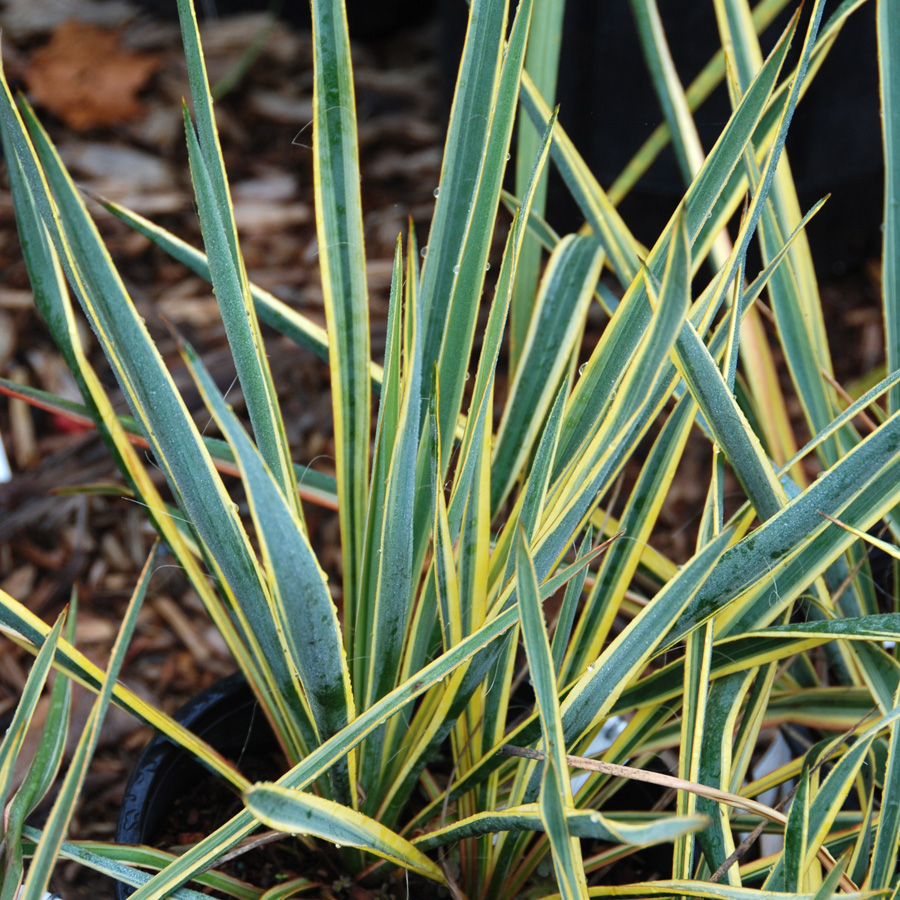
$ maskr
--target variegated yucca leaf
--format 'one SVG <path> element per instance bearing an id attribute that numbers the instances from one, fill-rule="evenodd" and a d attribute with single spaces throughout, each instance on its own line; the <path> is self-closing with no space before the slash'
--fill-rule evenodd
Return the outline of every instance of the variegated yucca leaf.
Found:
<path id="1" fill-rule="evenodd" d="M 565 4 L 551 0 L 536 0 L 532 16 L 532 28 L 541 36 L 541 40 L 530 40 L 526 51 L 525 68 L 540 94 L 552 103 L 558 78 Z M 541 265 L 541 243 L 533 236 L 525 240 L 518 266 L 510 310 L 509 335 L 511 373 L 518 369 L 520 352 L 530 325 Z M 519 111 L 516 151 L 516 191 L 519 196 L 524 195 L 531 176 L 533 158 L 538 151 L 540 133 L 530 121 L 524 111 Z M 535 184 L 534 213 L 540 217 L 544 214 L 550 177 L 545 172 Z"/>
<path id="2" fill-rule="evenodd" d="M 438 882 L 445 880 L 440 868 L 415 847 L 375 821 L 354 810 L 305 792 L 288 790 L 273 784 L 259 783 L 244 791 L 244 802 L 259 820 L 278 830 L 314 836 L 331 842 L 338 846 L 353 846 L 378 855 Z"/>
<path id="3" fill-rule="evenodd" d="M 143 847 L 128 847 L 88 841 L 69 842 L 62 841 L 59 852 L 60 858 L 79 863 L 135 888 L 148 881 L 151 876 L 136 866 L 159 869 L 173 858 L 172 854 Z M 195 879 L 198 884 L 215 888 L 239 900 L 257 900 L 260 891 L 247 888 L 243 882 L 217 872 L 207 872 Z M 26 853 L 32 856 L 43 835 L 41 831 L 26 825 L 23 830 L 26 840 L 23 844 Z M 170 895 L 175 900 L 203 900 L 208 894 L 182 887 Z"/>
<path id="4" fill-rule="evenodd" d="M 75 809 L 94 752 L 98 744 L 101 725 L 113 695 L 114 686 L 122 667 L 144 598 L 154 571 L 158 542 L 153 547 L 130 600 L 114 644 L 100 690 L 93 704 L 44 827 L 26 876 L 18 900 L 42 900 Z M 55 645 L 52 634 L 47 643 L 55 652 Z"/>
<path id="5" fill-rule="evenodd" d="M 20 755 L 24 733 L 22 721 L 34 712 L 36 701 L 56 651 L 60 634 L 59 627 L 54 627 L 40 651 L 27 680 L 15 715 L 0 746 L 0 808 L 4 809 L 3 823 L 0 829 L 0 900 L 15 900 L 24 875 L 22 835 L 26 819 L 43 799 L 55 779 L 62 761 L 69 733 L 71 701 L 71 681 L 63 677 L 57 677 L 50 692 L 40 741 L 21 781 L 10 797 L 9 788 L 13 772 L 11 763 L 22 762 Z M 71 642 L 74 638 L 77 603 L 77 593 L 73 591 L 70 607 L 57 624 L 61 625 L 67 615 L 66 639 Z"/>
<path id="6" fill-rule="evenodd" d="M 283 641 L 282 651 L 297 673 L 313 723 L 317 741 L 325 740 L 343 728 L 355 715 L 349 672 L 336 610 L 329 591 L 326 577 L 314 555 L 303 525 L 282 493 L 279 484 L 252 443 L 191 347 L 183 344 L 182 351 L 186 362 L 208 407 L 232 449 L 243 478 L 270 588 L 271 603 L 270 614 Z M 337 795 L 350 806 L 354 804 L 355 755 L 351 754 L 347 763 L 332 775 Z M 305 623 L 302 632 L 296 627 L 299 622 Z"/>
<path id="7" fill-rule="evenodd" d="M 318 245 L 327 325 L 330 336 L 329 360 L 331 380 L 343 568 L 345 645 L 350 649 L 354 617 L 354 603 L 359 591 L 369 476 L 370 404 L 369 377 L 369 324 L 354 93 L 346 16 L 342 0 L 315 0 L 311 3 L 314 53 L 313 128 L 313 155 Z"/>
<path id="8" fill-rule="evenodd" d="M 565 739 L 549 642 L 541 609 L 537 580 L 524 533 L 520 530 L 516 550 L 517 593 L 521 626 L 533 682 L 545 748 L 542 782 L 538 804 L 541 820 L 550 841 L 558 885 L 564 900 L 574 900 L 587 897 L 587 885 L 579 838 L 570 831 L 568 816 L 574 804 L 565 751 Z"/>
<path id="9" fill-rule="evenodd" d="M 882 271 L 885 335 L 888 373 L 900 369 L 900 212 L 893 200 L 900 189 L 900 100 L 900 61 L 897 50 L 900 33 L 900 9 L 886 0 L 877 2 L 877 20 L 883 124 L 885 171 L 885 208 Z M 894 389 L 890 395 L 888 408 L 892 413 L 900 409 L 900 390 Z"/>

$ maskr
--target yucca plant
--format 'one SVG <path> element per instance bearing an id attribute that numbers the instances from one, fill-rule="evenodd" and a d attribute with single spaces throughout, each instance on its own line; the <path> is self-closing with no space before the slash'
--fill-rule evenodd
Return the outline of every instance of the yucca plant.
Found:
<path id="1" fill-rule="evenodd" d="M 38 683 L 48 663 L 99 692 L 98 719 L 107 697 L 182 745 L 243 795 L 245 810 L 179 856 L 124 847 L 88 848 L 63 840 L 91 746 L 87 738 L 43 832 L 24 831 L 37 845 L 24 883 L 26 900 L 41 896 L 56 856 L 72 857 L 137 887 L 136 900 L 200 896 L 184 885 L 200 876 L 234 897 L 287 897 L 309 886 L 293 883 L 265 891 L 206 871 L 261 825 L 338 845 L 347 873 L 377 885 L 398 865 L 468 898 L 625 896 L 792 897 L 897 893 L 900 665 L 889 644 L 900 632 L 900 616 L 877 597 L 865 559 L 867 532 L 883 520 L 896 540 L 900 494 L 900 294 L 896 197 L 900 8 L 878 2 L 887 183 L 883 278 L 888 378 L 852 403 L 835 384 L 812 263 L 800 211 L 782 147 L 796 105 L 858 1 L 840 3 L 827 18 L 816 0 L 803 34 L 796 15 L 764 60 L 757 37 L 788 0 L 714 0 L 723 49 L 687 90 L 677 80 L 653 0 L 632 2 L 666 120 L 609 193 L 594 180 L 546 102 L 555 81 L 562 0 L 473 0 L 427 247 L 398 239 L 383 368 L 371 360 L 352 72 L 342 0 L 312 0 L 315 78 L 313 141 L 319 256 L 327 319 L 325 332 L 248 281 L 240 250 L 191 0 L 178 0 L 193 104 L 184 121 L 205 254 L 114 203 L 106 207 L 213 283 L 247 407 L 249 429 L 236 418 L 190 345 L 181 350 L 224 441 L 200 435 L 104 248 L 81 198 L 31 109 L 2 86 L 0 125 L 24 252 L 39 308 L 82 390 L 82 408 L 31 391 L 31 400 L 92 419 L 170 553 L 183 568 L 256 694 L 285 755 L 285 774 L 274 783 L 254 784 L 199 740 L 115 681 L 119 653 L 105 675 L 15 599 L 0 594 L 0 619 L 7 634 L 39 651 Z M 292 462 L 259 326 L 261 320 L 330 361 L 337 477 L 328 479 Z M 709 490 L 693 556 L 671 561 L 648 546 L 691 434 L 708 439 Z M 687 191 L 667 227 L 650 249 L 638 245 L 615 205 L 670 139 L 682 161 Z M 301 501 L 335 503 L 340 514 L 342 578 L 338 605 L 316 558 Z M 605 884 L 598 874 L 644 845 L 673 843 L 671 871 L 651 883 Z M 580 233 L 558 236 L 542 217 L 549 156 L 586 218 Z M 786 764 L 755 778 L 751 773 L 764 730 L 790 723 L 810 729 L 811 741 Z M 88 317 L 135 418 L 118 418 L 79 341 L 75 315 Z M 714 147 L 701 150 L 691 111 L 725 78 L 735 110 Z M 674 788 L 673 807 L 611 811 L 614 796 L 629 778 Z M 811 440 L 799 447 L 768 341 L 780 343 Z M 760 823 L 784 837 L 782 849 L 762 859 L 734 852 L 741 835 Z M 217 471 L 227 465 L 240 472 L 253 524 L 242 520 Z M 609 314 L 602 338 L 585 360 L 580 339 L 593 303 Z M 508 320 L 511 324 L 508 392 L 495 408 L 495 381 Z M 502 191 L 516 114 L 520 114 L 516 197 Z M 483 297 L 492 238 L 506 232 L 496 289 Z M 170 493 L 159 493 L 134 445 L 143 441 L 165 474 Z M 783 812 L 752 798 L 791 781 L 797 790 Z M 746 501 L 726 519 L 724 484 L 730 470 Z M 663 750 L 677 751 L 677 774 L 643 771 Z M 526 671 L 534 705 L 523 719 L 514 693 Z M 758 237 L 763 271 L 747 272 L 747 249 Z M 770 334 L 759 315 L 765 293 L 775 322 Z M 618 517 L 612 514 L 619 482 L 628 494 Z M 791 42 L 801 49 L 794 69 L 785 64 Z M 548 619 L 543 603 L 558 594 L 558 612 Z"/>

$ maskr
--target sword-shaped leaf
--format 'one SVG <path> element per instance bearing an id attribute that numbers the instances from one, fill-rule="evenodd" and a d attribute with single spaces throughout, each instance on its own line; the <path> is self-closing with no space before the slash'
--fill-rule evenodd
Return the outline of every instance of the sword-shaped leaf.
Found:
<path id="1" fill-rule="evenodd" d="M 569 235 L 563 239 L 552 254 L 543 275 L 517 368 L 504 409 L 496 440 L 492 465 L 492 510 L 496 511 L 511 489 L 522 467 L 532 452 L 564 374 L 577 350 L 588 309 L 605 258 L 596 237 Z"/>
<path id="2" fill-rule="evenodd" d="M 60 846 L 60 858 L 77 862 L 127 885 L 137 887 L 149 881 L 151 875 L 134 866 L 161 868 L 173 859 L 173 854 L 144 847 L 137 847 L 86 841 L 73 842 L 63 841 Z M 240 900 L 258 900 L 258 890 L 249 889 L 239 880 L 214 871 L 209 871 L 198 876 L 196 882 L 222 891 Z M 209 894 L 181 887 L 170 895 L 175 900 L 207 900 Z M 35 846 L 42 840 L 43 832 L 27 825 L 23 830 L 28 842 L 26 849 L 33 854 Z"/>
<path id="3" fill-rule="evenodd" d="M 7 802 L 12 781 L 13 768 L 35 711 L 52 664 L 65 620 L 65 614 L 61 614 L 45 639 L 22 690 L 12 720 L 9 724 L 0 745 L 0 808 L 4 808 Z"/>
<path id="4" fill-rule="evenodd" d="M 804 848 L 800 871 L 806 871 L 821 849 L 829 833 L 833 823 L 857 777 L 861 766 L 865 764 L 872 744 L 886 729 L 895 731 L 900 717 L 899 705 L 860 735 L 836 763 L 810 801 L 808 819 L 808 838 Z M 785 868 L 785 857 L 780 857 L 776 862 L 764 886 L 768 889 L 780 890 L 784 884 Z"/>
<path id="5" fill-rule="evenodd" d="M 249 811 L 258 819 L 271 828 L 289 833 L 311 835 L 331 842 L 339 846 L 353 846 L 367 851 L 443 884 L 445 880 L 442 870 L 412 844 L 370 818 L 354 810 L 305 792 L 287 789 L 276 784 L 261 783 L 250 787 L 244 793 L 244 801 Z"/>
<path id="6" fill-rule="evenodd" d="M 545 760 L 539 803 L 540 816 L 550 841 L 557 880 L 563 899 L 587 898 L 587 884 L 579 839 L 569 831 L 567 815 L 574 805 L 566 758 L 565 740 L 557 692 L 556 675 L 539 596 L 537 579 L 524 533 L 520 530 L 517 544 L 516 561 L 516 575 L 519 612 L 525 646 L 542 729 Z"/>
<path id="7" fill-rule="evenodd" d="M 113 689 L 124 660 L 150 580 L 156 569 L 155 564 L 158 546 L 158 541 L 152 549 L 125 612 L 113 647 L 100 691 L 94 702 L 57 796 L 43 830 L 43 834 L 28 870 L 19 900 L 42 900 L 62 843 L 76 808 L 76 803 L 82 789 L 92 757 L 98 743 L 100 728 L 113 694 Z"/>
<path id="8" fill-rule="evenodd" d="M 556 0 L 537 0 L 534 6 L 532 21 L 533 38 L 529 39 L 525 61 L 525 67 L 537 90 L 554 105 L 562 38 L 562 26 L 565 4 Z M 521 351 L 528 330 L 540 275 L 541 245 L 535 235 L 529 235 L 523 245 L 510 306 L 509 342 L 510 346 L 510 370 L 513 374 L 518 367 Z M 516 192 L 520 197 L 525 194 L 531 176 L 532 162 L 540 147 L 540 132 L 521 108 L 519 112 L 516 151 Z M 549 179 L 547 174 L 543 174 L 535 185 L 533 209 L 535 215 L 542 217 L 545 211 Z"/>
<path id="9" fill-rule="evenodd" d="M 870 871 L 866 886 L 874 890 L 882 890 L 889 887 L 893 878 L 900 849 L 900 805 L 897 794 L 900 789 L 900 729 L 895 724 L 890 731 L 888 755 L 883 776 L 884 792 L 882 796 L 880 818 L 875 837 Z"/>
<path id="10" fill-rule="evenodd" d="M 344 586 L 344 615 L 346 621 L 354 621 L 354 604 L 358 595 L 366 521 L 370 440 L 369 331 L 365 257 L 357 147 L 356 114 L 349 41 L 343 0 L 312 0 L 314 86 L 313 91 L 313 160 L 318 246 L 328 334 Z"/>
<path id="11" fill-rule="evenodd" d="M 877 7 L 877 20 L 880 73 L 885 170 L 885 209 L 882 270 L 882 281 L 887 367 L 888 373 L 900 370 L 900 205 L 896 202 L 900 189 L 900 8 L 886 0 L 879 0 Z M 896 388 L 890 393 L 889 410 L 894 412 L 900 409 L 900 388 Z"/>
<path id="12" fill-rule="evenodd" d="M 213 154 L 219 165 L 211 161 L 208 146 L 202 149 L 185 105 L 183 112 L 188 151 L 199 217 L 208 256 L 211 280 L 257 443 L 263 456 L 277 480 L 283 494 L 297 516 L 302 516 L 283 421 L 244 268 L 239 252 L 231 205 L 220 152 Z M 201 129 L 205 123 L 213 129 L 211 103 L 207 90 L 203 100 L 209 103 L 208 115 L 199 117 Z M 196 42 L 199 53 L 198 37 L 186 39 L 185 46 L 189 49 Z M 194 84 L 195 110 L 198 105 L 197 88 Z M 189 72 L 193 70 L 189 53 Z M 195 30 L 197 22 L 191 17 Z"/>
<path id="13" fill-rule="evenodd" d="M 207 406 L 232 449 L 244 482 L 267 576 L 272 603 L 269 613 L 284 641 L 284 649 L 299 676 L 320 740 L 328 739 L 346 725 L 355 715 L 348 668 L 336 609 L 328 588 L 327 579 L 314 554 L 305 530 L 280 490 L 280 486 L 232 411 L 228 407 L 212 379 L 191 347 L 183 343 L 183 356 Z M 355 781 L 354 758 L 351 754 L 349 773 L 345 771 L 340 793 L 344 801 L 352 805 L 353 792 L 350 785 Z"/>
<path id="14" fill-rule="evenodd" d="M 635 823 L 630 818 L 613 813 L 608 815 L 592 810 L 570 809 L 567 813 L 567 826 L 572 836 L 624 844 L 645 846 L 674 840 L 683 835 L 694 834 L 708 823 L 704 817 L 660 816 L 648 822 Z M 412 842 L 423 850 L 431 850 L 472 836 L 509 831 L 543 831 L 544 827 L 538 803 L 518 806 L 512 809 L 481 813 L 416 838 Z"/>
<path id="15" fill-rule="evenodd" d="M 0 100 L 0 122 L 23 170 L 41 216 L 66 275 L 106 353 L 125 396 L 177 498 L 204 545 L 207 558 L 230 600 L 241 639 L 255 648 L 254 658 L 269 684 L 277 683 L 276 702 L 281 708 L 292 703 L 292 678 L 279 651 L 274 625 L 258 612 L 267 608 L 266 590 L 244 530 L 175 384 L 110 259 L 97 230 L 51 142 L 27 106 L 24 110 L 31 134 L 26 131 L 4 80 Z M 298 749 L 302 741 L 294 724 L 306 718 L 296 701 L 292 716 L 282 713 L 281 728 L 287 745 Z M 252 629 L 247 626 L 248 615 L 257 616 Z"/>
<path id="16" fill-rule="evenodd" d="M 11 773 L 5 756 L 7 742 L 20 747 L 10 755 L 14 762 L 19 756 L 22 732 L 15 720 L 19 713 L 18 707 L 12 725 L 0 745 L 0 808 L 4 809 L 3 822 L 0 831 L 0 900 L 15 900 L 24 872 L 23 860 L 22 833 L 26 819 L 45 796 L 58 773 L 69 735 L 69 717 L 71 705 L 71 680 L 59 675 L 51 689 L 40 741 L 21 783 L 7 804 L 5 797 L 7 792 L 6 777 Z M 44 659 L 39 666 L 36 661 L 18 704 L 33 713 L 33 687 L 46 674 Z M 52 632 L 41 651 L 51 660 L 56 651 L 59 634 Z M 66 629 L 69 642 L 74 639 L 75 611 L 77 596 L 73 590 L 71 610 Z"/>
<path id="17" fill-rule="evenodd" d="M 450 264 L 453 268 L 446 311 L 438 312 L 444 297 L 429 294 L 429 260 L 426 255 L 421 288 L 428 316 L 424 350 L 425 365 L 431 365 L 432 336 L 436 328 L 440 341 L 437 376 L 440 392 L 439 426 L 442 450 L 442 471 L 446 471 L 453 446 L 453 439 L 463 396 L 492 237 L 516 110 L 533 0 L 521 0 L 517 9 L 494 91 L 486 99 L 488 104 L 475 112 L 478 117 L 484 117 L 490 125 L 482 153 L 465 161 L 465 166 L 478 174 L 472 195 L 460 194 L 451 201 L 464 208 L 465 232 L 457 247 L 445 247 L 448 256 L 455 250 L 455 257 Z M 473 41 L 488 39 L 485 54 L 493 52 L 501 60 L 502 40 L 495 48 L 490 45 L 490 33 L 483 36 L 473 35 Z M 552 118 L 548 110 L 539 127 Z"/>

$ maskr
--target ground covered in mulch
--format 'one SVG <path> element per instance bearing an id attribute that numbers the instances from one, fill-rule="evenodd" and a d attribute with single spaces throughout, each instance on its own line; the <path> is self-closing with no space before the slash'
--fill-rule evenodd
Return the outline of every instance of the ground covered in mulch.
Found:
<path id="1" fill-rule="evenodd" d="M 177 27 L 115 0 L 34 3 L 8 0 L 3 21 L 3 58 L 8 79 L 28 94 L 76 179 L 85 187 L 147 215 L 194 245 L 201 245 L 183 139 L 180 101 L 188 89 Z M 105 662 L 121 615 L 154 537 L 140 508 L 126 499 L 68 491 L 84 484 L 121 483 L 98 437 L 58 417 L 5 400 L 0 407 L 0 426 L 14 477 L 0 488 L 0 587 L 52 622 L 78 588 L 77 645 L 100 665 Z M 278 23 L 266 36 L 264 48 L 249 68 L 242 72 L 243 54 L 268 21 L 260 15 L 226 19 L 203 26 L 204 48 L 212 82 L 235 84 L 218 104 L 218 120 L 250 279 L 324 324 L 313 213 L 312 165 L 308 131 L 312 112 L 310 33 Z M 354 47 L 374 355 L 382 353 L 393 245 L 411 219 L 425 237 L 439 177 L 443 124 L 439 82 L 437 25 L 432 22 Z M 138 624 L 122 679 L 170 713 L 235 667 L 225 647 L 178 569 L 158 571 Z M 98 225 L 140 311 L 198 416 L 200 401 L 190 389 L 165 321 L 171 323 L 198 348 L 223 389 L 234 379 L 225 337 L 209 287 L 97 207 Z M 35 310 L 18 243 L 5 173 L 0 184 L 0 375 L 78 400 L 76 391 Z M 327 365 L 285 340 L 267 332 L 275 382 L 281 392 L 295 459 L 328 472 L 332 454 Z M 122 712 L 112 710 L 71 831 L 76 838 L 111 839 L 127 776 L 151 735 Z M 842 335 L 838 377 L 850 380 L 881 363 L 877 266 L 824 288 L 832 332 Z M 686 551 L 706 485 L 687 477 L 662 517 L 661 547 L 676 556 Z M 13 708 L 30 666 L 30 655 L 0 638 L 0 724 Z M 109 883 L 70 863 L 57 871 L 52 887 L 68 900 L 109 896 Z M 339 572 L 337 523 L 332 512 L 310 509 L 309 526 L 326 569 Z M 83 694 L 75 709 L 74 743 L 91 702 Z M 112 386 L 98 348 L 84 329 L 94 360 Z M 232 388 L 228 399 L 240 409 L 239 389 Z"/>

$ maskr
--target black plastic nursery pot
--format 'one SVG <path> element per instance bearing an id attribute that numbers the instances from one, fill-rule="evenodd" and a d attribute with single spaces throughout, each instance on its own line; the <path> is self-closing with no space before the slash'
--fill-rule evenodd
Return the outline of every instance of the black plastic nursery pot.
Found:
<path id="1" fill-rule="evenodd" d="M 160 734 L 150 742 L 138 762 L 127 785 L 118 820 L 116 842 L 123 844 L 143 844 L 175 853 L 205 837 L 244 808 L 240 797 L 219 777 Z M 285 761 L 272 730 L 243 675 L 238 673 L 223 679 L 195 697 L 177 712 L 174 718 L 235 764 L 250 781 L 275 780 L 285 772 Z M 311 850 L 285 835 L 285 839 L 258 846 L 216 869 L 261 888 L 272 887 L 297 876 L 326 884 L 349 884 L 352 879 L 339 856 L 328 852 L 328 847 Z M 434 885 L 420 876 L 394 873 L 381 886 L 398 877 L 416 889 L 412 896 L 432 898 Z M 118 882 L 115 895 L 116 900 L 126 900 L 135 889 Z"/>
<path id="2" fill-rule="evenodd" d="M 188 843 L 221 824 L 232 814 L 226 810 L 232 800 L 236 812 L 240 801 L 217 776 L 207 770 L 190 755 L 162 736 L 156 736 L 147 747 L 129 779 L 119 817 L 116 838 L 118 843 L 158 845 L 169 843 Z M 273 778 L 283 773 L 276 770 L 278 756 L 277 743 L 255 697 L 241 674 L 237 673 L 218 682 L 182 707 L 175 718 L 243 770 L 246 765 L 257 770 L 252 777 Z M 134 890 L 119 882 L 116 897 L 125 900 Z M 223 815 L 223 821 L 204 821 L 204 817 Z"/>

